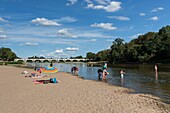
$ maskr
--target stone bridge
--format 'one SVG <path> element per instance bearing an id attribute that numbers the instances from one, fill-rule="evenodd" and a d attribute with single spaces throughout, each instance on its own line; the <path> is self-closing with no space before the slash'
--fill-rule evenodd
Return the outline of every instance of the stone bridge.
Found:
<path id="1" fill-rule="evenodd" d="M 20 62 L 18 61 L 25 62 L 85 62 L 89 60 L 87 59 L 30 59 L 24 58 L 26 59 L 23 58 L 21 59 L 14 59 L 15 62 Z"/>

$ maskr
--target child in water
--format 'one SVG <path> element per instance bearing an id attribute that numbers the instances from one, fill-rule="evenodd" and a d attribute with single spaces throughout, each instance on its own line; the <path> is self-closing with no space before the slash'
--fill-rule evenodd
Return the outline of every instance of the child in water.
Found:
<path id="1" fill-rule="evenodd" d="M 107 72 L 107 68 L 105 68 L 104 70 L 103 68 L 103 73 L 102 78 L 105 82 L 106 79 L 106 76 L 110 73 Z"/>
<path id="2" fill-rule="evenodd" d="M 125 74 L 124 70 L 120 70 L 121 79 L 122 78 L 124 78 L 124 72 Z"/>

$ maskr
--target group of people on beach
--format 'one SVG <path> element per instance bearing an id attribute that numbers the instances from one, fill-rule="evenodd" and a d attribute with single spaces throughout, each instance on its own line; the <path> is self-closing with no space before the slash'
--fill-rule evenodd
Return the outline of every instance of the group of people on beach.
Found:
<path id="1" fill-rule="evenodd" d="M 35 68 L 35 72 L 31 72 L 30 75 L 24 77 L 37 78 L 47 77 L 47 75 L 43 75 L 43 69 L 41 68 Z M 57 83 L 60 81 L 56 79 L 56 77 L 53 78 L 51 78 L 40 80 L 33 80 L 33 83 L 38 84 L 44 84 L 53 83 Z M 28 72 L 24 71 L 23 70 L 22 74 L 30 74 Z M 49 67 L 53 67 L 53 65 L 51 62 Z"/>

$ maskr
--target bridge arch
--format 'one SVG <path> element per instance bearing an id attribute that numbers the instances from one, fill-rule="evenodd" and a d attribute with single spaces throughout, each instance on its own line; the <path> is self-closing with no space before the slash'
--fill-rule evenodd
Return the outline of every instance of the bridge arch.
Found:
<path id="1" fill-rule="evenodd" d="M 61 59 L 57 62 L 65 62 L 65 61 Z"/>
<path id="2" fill-rule="evenodd" d="M 16 61 L 18 62 L 24 62 L 24 60 L 20 59 L 18 60 Z"/>
<path id="3" fill-rule="evenodd" d="M 71 60 L 67 60 L 69 59 L 65 60 L 65 62 L 71 62 Z"/>
<path id="4" fill-rule="evenodd" d="M 29 59 L 27 60 L 25 61 L 27 62 L 32 62 L 34 61 Z"/>
<path id="5" fill-rule="evenodd" d="M 41 60 L 36 60 L 33 62 L 41 62 Z"/>
<path id="6" fill-rule="evenodd" d="M 47 59 L 43 60 L 43 62 L 49 62 L 49 60 L 45 60 Z"/>
<path id="7" fill-rule="evenodd" d="M 84 60 L 79 60 L 79 62 L 84 62 Z"/>
<path id="8" fill-rule="evenodd" d="M 71 61 L 73 62 L 77 62 L 79 61 L 75 59 L 73 60 Z"/>
<path id="9" fill-rule="evenodd" d="M 52 58 L 51 62 L 57 62 L 57 60 L 53 59 Z"/>

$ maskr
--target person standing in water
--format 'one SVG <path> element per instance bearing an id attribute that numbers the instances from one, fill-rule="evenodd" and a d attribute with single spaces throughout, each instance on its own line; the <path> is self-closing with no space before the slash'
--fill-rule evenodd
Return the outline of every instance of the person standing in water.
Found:
<path id="1" fill-rule="evenodd" d="M 53 67 L 53 63 L 51 61 L 50 66 L 51 67 Z"/>
<path id="2" fill-rule="evenodd" d="M 100 82 L 101 78 L 102 74 L 103 74 L 103 70 L 102 69 L 98 69 L 97 73 L 98 71 L 98 79 Z"/>
<path id="3" fill-rule="evenodd" d="M 123 81 L 124 77 L 124 72 L 125 74 L 124 70 L 120 70 L 121 82 L 122 87 L 124 83 L 124 79 Z"/>
<path id="4" fill-rule="evenodd" d="M 157 65 L 154 66 L 155 70 L 155 79 L 157 83 L 158 81 L 158 69 Z"/>
<path id="5" fill-rule="evenodd" d="M 159 71 L 158 70 L 158 68 L 156 64 L 155 66 L 155 72 Z"/>
<path id="6" fill-rule="evenodd" d="M 124 73 L 126 73 L 122 70 L 120 70 L 121 79 L 122 78 L 124 78 Z"/>
<path id="7" fill-rule="evenodd" d="M 102 79 L 105 83 L 106 81 L 106 76 L 109 74 L 107 70 L 107 63 L 105 63 L 103 67 Z"/>
<path id="8" fill-rule="evenodd" d="M 103 67 L 103 69 L 107 69 L 107 63 L 105 63 Z"/>

